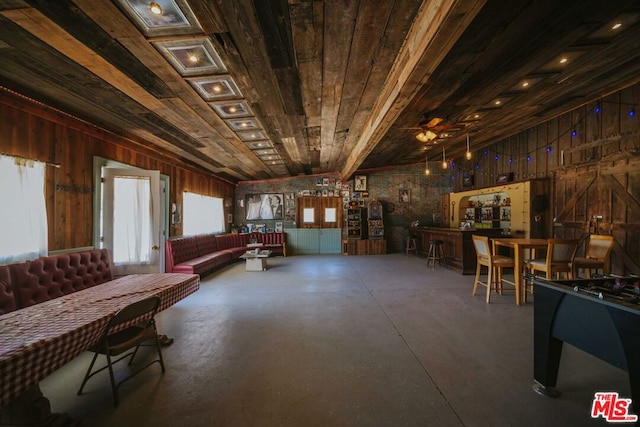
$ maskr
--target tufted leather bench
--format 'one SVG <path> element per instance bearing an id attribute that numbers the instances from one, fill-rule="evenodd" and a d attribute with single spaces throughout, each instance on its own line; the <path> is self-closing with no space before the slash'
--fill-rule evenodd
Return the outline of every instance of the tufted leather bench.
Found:
<path id="1" fill-rule="evenodd" d="M 271 250 L 275 254 L 281 254 L 286 256 L 286 233 L 276 233 L 225 234 L 221 235 L 209 234 L 177 237 L 166 241 L 165 272 L 200 274 L 207 273 L 218 267 L 231 261 L 238 260 L 240 256 L 246 252 L 248 243 L 255 241 L 263 244 L 265 249 Z"/>
<path id="2" fill-rule="evenodd" d="M 106 249 L 93 250 L 43 257 L 22 263 L 18 263 L 0 266 L 0 315 L 46 301 L 84 289 L 112 280 L 110 255 Z"/>

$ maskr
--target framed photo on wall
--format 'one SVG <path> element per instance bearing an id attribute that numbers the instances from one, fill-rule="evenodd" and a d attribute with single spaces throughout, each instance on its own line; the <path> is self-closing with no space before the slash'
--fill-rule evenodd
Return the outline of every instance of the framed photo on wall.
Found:
<path id="1" fill-rule="evenodd" d="M 497 183 L 499 184 L 511 182 L 513 181 L 514 176 L 513 172 L 508 172 L 510 173 L 505 173 L 497 175 L 496 182 Z"/>
<path id="2" fill-rule="evenodd" d="M 360 192 L 361 191 L 367 191 L 367 175 L 355 175 L 354 180 L 354 191 Z"/>
<path id="3" fill-rule="evenodd" d="M 410 203 L 411 199 L 410 194 L 410 190 L 408 189 L 400 189 L 399 192 L 399 202 L 402 203 Z"/>
<path id="4" fill-rule="evenodd" d="M 270 194 L 250 194 L 246 195 L 245 207 L 246 211 L 245 220 L 262 220 L 267 219 L 284 220 L 284 194 Z"/>
<path id="5" fill-rule="evenodd" d="M 474 175 L 467 175 L 463 177 L 463 187 L 467 188 L 469 187 L 473 187 L 474 185 Z"/>

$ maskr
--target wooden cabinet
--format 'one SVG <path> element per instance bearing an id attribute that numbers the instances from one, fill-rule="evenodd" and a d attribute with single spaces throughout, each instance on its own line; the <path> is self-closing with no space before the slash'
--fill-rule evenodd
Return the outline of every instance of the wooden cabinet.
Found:
<path id="1" fill-rule="evenodd" d="M 297 222 L 299 228 L 342 228 L 342 216 L 343 212 L 342 205 L 342 199 L 338 197 L 320 197 L 302 196 L 297 198 L 297 210 L 296 214 Z"/>

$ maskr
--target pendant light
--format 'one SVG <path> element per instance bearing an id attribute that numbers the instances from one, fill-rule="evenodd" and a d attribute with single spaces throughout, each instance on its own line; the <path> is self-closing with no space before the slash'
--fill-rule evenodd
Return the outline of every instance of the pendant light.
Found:
<path id="1" fill-rule="evenodd" d="M 466 158 L 467 160 L 471 160 L 472 156 L 472 154 L 470 151 L 469 135 L 467 133 L 466 140 Z"/>
<path id="2" fill-rule="evenodd" d="M 428 157 L 429 156 L 425 155 L 425 175 L 430 175 L 430 173 L 428 161 Z"/>
<path id="3" fill-rule="evenodd" d="M 445 148 L 443 145 L 443 156 L 442 167 L 443 169 L 447 169 L 448 168 L 448 164 L 446 160 Z"/>

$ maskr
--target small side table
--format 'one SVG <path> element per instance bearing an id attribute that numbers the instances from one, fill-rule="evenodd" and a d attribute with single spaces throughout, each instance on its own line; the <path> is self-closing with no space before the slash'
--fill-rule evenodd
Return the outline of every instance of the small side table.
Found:
<path id="1" fill-rule="evenodd" d="M 265 271 L 267 268 L 267 258 L 271 255 L 271 251 L 267 250 L 262 250 L 257 253 L 253 252 L 247 252 L 239 257 L 246 260 L 245 271 Z"/>

